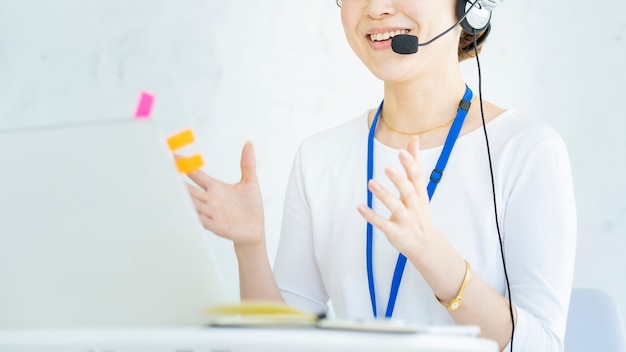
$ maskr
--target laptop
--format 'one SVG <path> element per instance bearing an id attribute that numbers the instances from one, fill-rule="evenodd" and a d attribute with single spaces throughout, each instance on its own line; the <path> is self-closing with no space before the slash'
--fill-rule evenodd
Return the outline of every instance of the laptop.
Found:
<path id="1" fill-rule="evenodd" d="M 183 176 L 177 171 L 173 157 L 166 147 L 166 137 L 160 135 L 151 121 L 129 120 L 0 131 L 0 328 L 39 328 L 153 326 L 202 326 L 210 319 L 201 311 L 212 306 L 232 302 L 225 289 L 208 237 L 213 236 L 202 228 L 184 184 Z"/>

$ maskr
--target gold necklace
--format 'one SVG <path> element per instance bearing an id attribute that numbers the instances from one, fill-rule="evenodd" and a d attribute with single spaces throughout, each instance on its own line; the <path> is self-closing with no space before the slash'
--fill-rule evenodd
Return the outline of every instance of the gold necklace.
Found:
<path id="1" fill-rule="evenodd" d="M 443 127 L 449 124 L 454 121 L 456 117 L 453 118 L 441 124 L 424 130 L 413 132 L 409 132 L 398 130 L 389 125 L 383 117 L 382 113 L 381 111 L 380 118 L 386 127 L 393 132 L 405 135 L 418 135 L 426 133 Z M 476 98 L 476 95 L 474 95 L 471 100 L 472 103 Z"/>
<path id="2" fill-rule="evenodd" d="M 456 118 L 453 118 L 441 124 L 424 130 L 413 132 L 409 132 L 398 130 L 394 128 L 386 122 L 386 121 L 381 114 L 380 118 L 386 127 L 390 130 L 397 133 L 405 135 L 418 135 L 438 129 L 447 125 L 451 123 Z"/>

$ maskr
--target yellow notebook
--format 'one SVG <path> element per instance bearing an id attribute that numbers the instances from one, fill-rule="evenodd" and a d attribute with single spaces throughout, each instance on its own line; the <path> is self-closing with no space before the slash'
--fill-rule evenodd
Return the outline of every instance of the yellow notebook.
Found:
<path id="1" fill-rule="evenodd" d="M 243 301 L 238 304 L 229 304 L 214 306 L 205 310 L 204 313 L 211 315 L 210 324 L 214 326 L 275 326 L 298 327 L 314 327 L 319 319 L 318 316 L 295 309 L 286 304 L 277 302 L 255 301 Z"/>

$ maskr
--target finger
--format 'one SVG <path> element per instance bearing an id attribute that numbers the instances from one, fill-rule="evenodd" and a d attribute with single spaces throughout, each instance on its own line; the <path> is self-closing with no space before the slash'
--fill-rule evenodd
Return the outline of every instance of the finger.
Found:
<path id="1" fill-rule="evenodd" d="M 203 171 L 202 170 L 198 170 L 193 172 L 187 174 L 187 175 L 192 181 L 203 189 L 205 190 L 209 189 L 212 184 L 218 181 L 211 177 Z"/>
<path id="2" fill-rule="evenodd" d="M 192 196 L 191 199 L 198 215 L 202 216 L 211 217 L 211 210 L 208 203 L 203 199 L 201 198 Z"/>
<path id="3" fill-rule="evenodd" d="M 199 169 L 198 171 L 190 173 L 185 174 L 191 178 L 193 182 L 197 184 L 201 187 L 205 189 L 207 189 L 206 188 L 210 182 L 210 180 L 207 180 L 208 175 L 203 172 Z M 175 153 L 173 153 L 174 158 L 175 160 L 184 159 L 185 157 L 179 154 Z"/>
<path id="4" fill-rule="evenodd" d="M 185 185 L 189 193 L 194 201 L 205 202 L 206 202 L 205 196 L 206 194 L 204 190 L 202 190 L 195 186 L 194 186 L 187 183 Z"/>
<path id="5" fill-rule="evenodd" d="M 194 186 L 187 184 L 186 185 L 197 213 L 201 216 L 204 216 L 211 219 L 213 214 L 215 210 L 215 206 L 210 201 L 208 198 L 208 195 L 205 191 L 201 190 Z"/>
<path id="6" fill-rule="evenodd" d="M 419 153 L 420 141 L 418 136 L 414 136 L 409 143 L 407 147 L 407 151 L 417 160 L 419 159 Z"/>
<path id="7" fill-rule="evenodd" d="M 390 233 L 393 229 L 395 227 L 394 223 L 377 214 L 371 209 L 365 205 L 361 204 L 357 208 L 362 217 L 373 226 L 379 229 L 385 233 Z"/>
<path id="8" fill-rule="evenodd" d="M 254 148 L 251 142 L 249 141 L 245 143 L 242 151 L 241 162 L 241 170 L 242 176 L 241 181 L 242 183 L 251 182 L 257 182 L 256 167 L 256 161 Z"/>
<path id="9" fill-rule="evenodd" d="M 394 216 L 399 217 L 406 211 L 406 208 L 402 201 L 393 195 L 387 190 L 374 180 L 370 180 L 368 186 L 371 191 L 389 210 Z"/>
<path id="10" fill-rule="evenodd" d="M 204 215 L 200 214 L 199 219 L 202 225 L 206 230 L 210 231 L 216 235 L 221 236 L 219 237 L 224 237 L 222 234 L 222 230 L 219 226 L 219 223 L 212 218 Z"/>
<path id="11" fill-rule="evenodd" d="M 414 156 L 406 150 L 401 150 L 399 154 L 399 158 L 402 165 L 406 172 L 407 178 L 412 182 L 420 180 L 422 176 L 422 170 L 418 160 L 416 160 Z"/>
<path id="12" fill-rule="evenodd" d="M 213 232 L 214 227 L 214 223 L 213 220 L 206 216 L 201 214 L 199 214 L 199 219 L 202 225 L 205 229 Z"/>
<path id="13" fill-rule="evenodd" d="M 409 143 L 406 150 L 400 151 L 400 160 L 406 172 L 408 179 L 414 186 L 417 191 L 419 196 L 426 194 L 426 186 L 424 182 L 424 177 L 422 169 L 421 161 L 419 157 L 419 139 L 416 135 Z"/>
<path id="14" fill-rule="evenodd" d="M 413 183 L 405 176 L 393 168 L 390 167 L 385 169 L 385 173 L 396 187 L 400 193 L 400 198 L 406 207 L 410 209 L 415 207 L 417 204 L 417 196 L 416 189 Z"/>

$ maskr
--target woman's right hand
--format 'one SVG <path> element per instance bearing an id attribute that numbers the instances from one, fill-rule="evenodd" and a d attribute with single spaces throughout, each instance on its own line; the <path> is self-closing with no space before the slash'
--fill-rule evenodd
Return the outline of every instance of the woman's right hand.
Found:
<path id="1" fill-rule="evenodd" d="M 211 177 L 202 171 L 198 171 L 188 174 L 191 179 L 197 186 L 188 184 L 187 187 L 192 199 L 202 224 L 206 229 L 222 237 L 232 240 L 236 246 L 258 245 L 264 243 L 264 214 L 261 194 L 256 173 L 256 162 L 253 144 L 247 141 L 243 148 L 241 159 L 241 170 L 242 176 L 240 182 L 233 184 L 227 184 Z"/>

